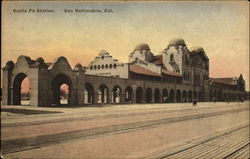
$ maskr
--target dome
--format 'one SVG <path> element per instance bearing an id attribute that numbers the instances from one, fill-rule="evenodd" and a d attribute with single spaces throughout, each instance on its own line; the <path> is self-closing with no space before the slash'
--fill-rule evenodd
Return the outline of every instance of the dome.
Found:
<path id="1" fill-rule="evenodd" d="M 136 45 L 135 50 L 144 50 L 149 51 L 150 49 L 148 44 L 144 43 L 139 43 L 141 44 Z"/>
<path id="2" fill-rule="evenodd" d="M 101 50 L 99 53 L 99 55 L 109 55 L 109 53 L 105 50 Z"/>
<path id="3" fill-rule="evenodd" d="M 190 52 L 194 52 L 199 53 L 200 52 L 204 52 L 204 49 L 202 47 L 198 46 L 195 46 L 190 48 Z"/>
<path id="4" fill-rule="evenodd" d="M 182 39 L 176 38 L 171 40 L 170 39 L 169 45 L 181 45 L 186 46 L 185 41 Z"/>
<path id="5" fill-rule="evenodd" d="M 82 65 L 79 63 L 78 62 L 75 66 L 75 67 L 80 68 L 82 68 Z"/>

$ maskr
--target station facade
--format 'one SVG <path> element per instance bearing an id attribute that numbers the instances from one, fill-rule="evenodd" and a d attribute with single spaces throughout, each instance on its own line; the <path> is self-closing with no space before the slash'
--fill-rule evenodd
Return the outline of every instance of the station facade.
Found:
<path id="1" fill-rule="evenodd" d="M 209 78 L 209 59 L 202 47 L 193 47 L 188 49 L 183 39 L 172 39 L 167 46 L 158 56 L 152 53 L 148 44 L 138 44 L 130 54 L 128 63 L 123 63 L 113 58 L 107 51 L 102 50 L 88 66 L 84 67 L 78 63 L 72 68 L 65 57 L 60 57 L 51 63 L 47 63 L 41 58 L 33 60 L 29 57 L 20 55 L 16 63 L 8 61 L 3 69 L 2 86 L 2 105 L 21 105 L 21 84 L 24 78 L 28 77 L 30 82 L 29 94 L 30 94 L 30 106 L 46 106 L 61 105 L 61 85 L 64 84 L 68 85 L 68 105 L 79 106 L 90 104 L 131 103 L 174 103 L 191 102 L 196 99 L 199 102 L 222 101 L 237 101 L 246 99 L 245 82 L 242 76 L 229 78 Z"/>

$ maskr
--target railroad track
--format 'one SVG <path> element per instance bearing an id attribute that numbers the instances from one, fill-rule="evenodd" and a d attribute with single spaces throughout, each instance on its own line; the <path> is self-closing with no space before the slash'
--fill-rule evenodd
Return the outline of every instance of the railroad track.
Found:
<path id="1" fill-rule="evenodd" d="M 135 116 L 153 114 L 166 113 L 170 113 L 179 112 L 180 110 L 161 110 L 157 111 L 153 111 L 142 113 L 136 113 L 122 114 L 116 113 L 118 114 L 111 114 L 99 116 L 78 117 L 65 118 L 61 119 L 46 120 L 40 121 L 36 121 L 17 123 L 1 123 L 1 127 L 15 127 L 31 125 L 38 125 L 45 124 L 62 122 L 75 121 L 81 120 L 82 121 L 86 120 L 84 121 L 99 119 L 103 119 L 119 117 L 124 117 Z M 195 107 L 195 108 L 201 110 L 199 109 L 209 110 L 207 109 L 212 109 L 215 107 L 204 107 L 206 108 L 199 107 Z M 182 112 L 184 112 L 194 110 L 194 108 L 192 107 L 190 108 L 181 110 Z M 228 106 L 221 106 L 223 107 L 218 107 L 221 108 L 228 108 Z M 240 107 L 238 106 L 237 106 L 235 107 Z"/>
<path id="2" fill-rule="evenodd" d="M 209 117 L 218 116 L 231 113 L 241 112 L 249 110 L 248 108 L 238 108 L 240 109 L 222 111 L 206 113 L 203 113 L 192 115 L 165 118 L 156 120 L 152 120 L 139 122 L 129 123 L 117 125 L 112 125 L 103 127 L 99 127 L 88 129 L 84 129 L 80 130 L 54 134 L 40 136 L 28 138 L 17 139 L 3 140 L 1 141 L 2 147 L 2 153 L 7 154 L 17 152 L 44 147 L 67 142 L 71 142 L 79 140 L 79 139 L 84 140 L 115 134 L 123 133 L 140 130 L 151 128 L 176 122 L 191 120 L 195 120 L 196 119 Z"/>
<path id="3" fill-rule="evenodd" d="M 237 158 L 242 159 L 249 159 L 249 123 L 248 123 L 240 126 L 241 127 L 232 128 L 228 130 L 217 133 L 211 134 L 206 137 L 204 137 L 194 140 L 189 141 L 180 145 L 179 145 L 156 152 L 145 157 L 142 158 L 147 159 L 233 159 Z"/>

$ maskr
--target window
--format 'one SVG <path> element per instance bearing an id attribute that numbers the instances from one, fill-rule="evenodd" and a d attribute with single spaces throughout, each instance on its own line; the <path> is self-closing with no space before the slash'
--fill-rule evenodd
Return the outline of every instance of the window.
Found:
<path id="1" fill-rule="evenodd" d="M 112 68 L 112 64 L 110 64 L 109 67 Z"/>
<path id="2" fill-rule="evenodd" d="M 170 61 L 174 61 L 174 55 L 172 53 L 170 56 Z"/>
<path id="3" fill-rule="evenodd" d="M 96 65 L 94 65 L 94 69 L 96 69 Z"/>
<path id="4" fill-rule="evenodd" d="M 104 57 L 102 54 L 102 59 L 103 61 Z"/>
<path id="5" fill-rule="evenodd" d="M 114 64 L 114 68 L 116 68 L 116 66 L 118 65 Z"/>
<path id="6" fill-rule="evenodd" d="M 108 64 L 106 64 L 105 66 L 106 70 L 108 68 Z"/>
<path id="7" fill-rule="evenodd" d="M 98 65 L 98 69 L 100 69 L 100 65 Z"/>
<path id="8" fill-rule="evenodd" d="M 90 69 L 91 71 L 93 68 L 93 66 L 91 66 Z"/>
<path id="9" fill-rule="evenodd" d="M 185 59 L 186 64 L 188 64 L 188 54 L 187 56 L 186 54 Z"/>
<path id="10" fill-rule="evenodd" d="M 104 69 L 104 65 L 102 65 L 102 69 Z"/>

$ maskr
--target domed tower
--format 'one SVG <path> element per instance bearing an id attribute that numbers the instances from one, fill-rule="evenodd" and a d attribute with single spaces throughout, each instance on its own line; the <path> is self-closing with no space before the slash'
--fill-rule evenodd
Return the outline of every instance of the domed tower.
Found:
<path id="1" fill-rule="evenodd" d="M 153 58 L 153 53 L 151 52 L 148 44 L 142 43 L 137 45 L 136 46 L 134 50 L 129 56 L 129 62 L 132 62 L 136 60 L 136 59 L 140 59 L 141 60 L 150 62 L 152 61 L 154 57 Z"/>
<path id="2" fill-rule="evenodd" d="M 189 51 L 183 39 L 175 38 L 170 41 L 166 49 L 164 49 L 163 54 L 163 63 L 166 68 L 170 71 L 178 73 L 182 75 L 184 80 L 188 80 L 189 78 L 190 70 Z"/>
<path id="3" fill-rule="evenodd" d="M 201 77 L 197 80 L 198 79 L 193 79 L 196 81 L 200 81 L 201 85 L 203 84 L 204 80 L 208 80 L 209 78 L 209 60 L 203 48 L 199 46 L 195 46 L 190 48 L 190 62 L 193 67 L 194 69 L 195 67 L 194 76 L 198 77 L 199 76 Z"/>

